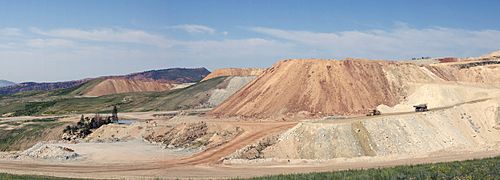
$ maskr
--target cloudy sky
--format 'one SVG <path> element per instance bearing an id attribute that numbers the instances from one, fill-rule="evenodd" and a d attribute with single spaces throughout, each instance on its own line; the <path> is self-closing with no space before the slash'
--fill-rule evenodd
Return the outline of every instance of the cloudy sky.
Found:
<path id="1" fill-rule="evenodd" d="M 353 57 L 396 60 L 424 56 L 440 57 L 445 56 L 478 56 L 500 48 L 500 1 L 454 1 L 450 0 L 408 1 L 404 0 L 390 1 L 326 1 L 278 0 L 244 1 L 221 0 L 213 1 L 161 0 L 157 1 L 95 0 L 68 1 L 64 0 L 35 0 L 31 1 L 17 0 L 6 1 L 0 0 L 0 78 L 17 82 L 35 81 L 40 82 L 71 80 L 104 75 L 123 74 L 140 71 L 176 67 L 206 67 L 211 70 L 224 67 L 269 67 L 279 59 L 302 58 L 338 58 Z"/>

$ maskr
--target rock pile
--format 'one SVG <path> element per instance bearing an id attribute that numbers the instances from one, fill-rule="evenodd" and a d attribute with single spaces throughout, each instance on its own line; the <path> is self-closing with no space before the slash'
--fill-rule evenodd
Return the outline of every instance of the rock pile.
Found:
<path id="1" fill-rule="evenodd" d="M 50 144 L 39 143 L 21 153 L 19 157 L 28 157 L 37 159 L 58 160 L 69 160 L 78 158 L 80 155 L 75 152 L 71 149 L 66 147 Z"/>
<path id="2" fill-rule="evenodd" d="M 207 124 L 204 122 L 200 122 L 196 123 L 183 123 L 176 126 L 172 129 L 164 134 L 151 134 L 143 138 L 147 141 L 154 143 L 160 143 L 164 144 L 166 148 L 185 148 L 190 147 L 196 144 L 203 145 L 207 143 L 199 141 L 196 140 L 207 134 L 208 128 Z"/>

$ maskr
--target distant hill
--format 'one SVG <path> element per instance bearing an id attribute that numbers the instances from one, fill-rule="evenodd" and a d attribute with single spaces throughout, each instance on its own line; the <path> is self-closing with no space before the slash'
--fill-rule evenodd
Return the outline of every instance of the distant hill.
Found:
<path id="1" fill-rule="evenodd" d="M 113 105 L 118 105 L 120 112 L 155 111 L 166 111 L 205 108 L 212 108 L 223 102 L 227 98 L 254 79 L 255 77 L 224 76 L 222 77 L 217 77 L 204 81 L 199 82 L 193 85 L 186 87 L 168 91 L 154 92 L 141 92 L 119 93 L 96 97 L 76 97 L 71 95 L 78 91 L 73 89 L 78 89 L 89 84 L 97 83 L 98 79 L 87 82 L 83 86 L 70 89 L 57 90 L 41 92 L 27 93 L 21 93 L 14 95 L 0 98 L 0 115 L 9 114 L 14 116 L 54 114 L 110 112 Z"/>
<path id="2" fill-rule="evenodd" d="M 16 83 L 4 80 L 0 80 L 0 87 L 11 86 L 11 85 L 15 85 Z"/>
<path id="3" fill-rule="evenodd" d="M 86 80 L 69 81 L 63 82 L 44 83 L 28 82 L 21 83 L 11 86 L 9 86 L 0 88 L 0 95 L 13 94 L 20 92 L 29 91 L 45 91 L 49 90 L 62 89 L 75 87 L 84 83 L 88 81 L 88 79 Z"/>
<path id="4" fill-rule="evenodd" d="M 128 79 L 139 80 L 145 79 L 164 82 L 175 83 L 189 83 L 198 82 L 207 76 L 211 72 L 204 68 L 195 68 L 191 69 L 185 68 L 172 68 L 170 69 L 154 70 L 137 73 L 129 74 L 130 75 L 121 76 Z"/>
<path id="5" fill-rule="evenodd" d="M 118 76 L 109 76 L 72 81 L 43 83 L 29 82 L 21 83 L 14 86 L 4 87 L 0 87 L 0 95 L 13 94 L 26 91 L 45 91 L 59 89 L 77 88 L 78 87 L 83 86 L 87 89 L 100 84 L 95 82 L 109 82 L 105 79 L 123 79 L 131 80 L 123 84 L 131 84 L 135 87 L 120 87 L 120 89 L 116 91 L 113 89 L 109 92 L 128 92 L 128 89 L 133 89 L 130 92 L 134 92 L 142 91 L 142 89 L 149 90 L 163 90 L 167 88 L 159 88 L 167 85 L 161 85 L 153 84 L 156 86 L 148 86 L 152 81 L 156 82 L 174 84 L 191 83 L 200 81 L 210 73 L 206 68 L 194 68 L 190 69 L 186 68 L 174 68 L 170 69 L 155 70 Z M 149 82 L 144 84 L 140 81 Z M 148 87 L 146 88 L 136 88 L 138 87 Z M 108 87 L 116 87 L 114 86 L 105 86 Z M 89 86 L 85 84 L 90 83 Z"/>

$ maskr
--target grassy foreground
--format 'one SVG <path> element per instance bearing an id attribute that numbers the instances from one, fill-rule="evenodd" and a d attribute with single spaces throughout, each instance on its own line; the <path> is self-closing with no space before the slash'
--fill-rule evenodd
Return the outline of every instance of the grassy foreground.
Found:
<path id="1" fill-rule="evenodd" d="M 254 180 L 267 179 L 265 180 L 272 179 L 278 180 L 285 179 L 496 179 L 496 180 L 500 179 L 500 156 L 498 157 L 475 160 L 461 161 L 430 164 L 404 166 L 399 166 L 388 168 L 375 169 L 357 170 L 352 170 L 332 172 L 309 173 L 268 176 L 252 178 Z"/>
<path id="2" fill-rule="evenodd" d="M 254 180 L 267 179 L 273 179 L 277 180 L 286 179 L 358 179 L 362 180 L 367 179 L 496 179 L 494 180 L 500 179 L 500 156 L 498 157 L 481 159 L 477 160 L 460 161 L 430 164 L 404 166 L 400 166 L 388 168 L 359 170 L 353 170 L 330 172 L 299 174 L 280 175 L 249 178 Z M 0 179 L 9 179 L 22 180 L 26 179 L 33 180 L 52 180 L 69 179 L 67 178 L 61 178 L 44 176 L 24 175 L 15 175 L 0 173 Z"/>
<path id="3" fill-rule="evenodd" d="M 11 175 L 13 174 L 0 173 L 0 179 L 3 180 L 64 180 L 69 179 L 74 180 L 76 179 L 68 178 L 64 178 L 45 176 L 27 175 Z"/>

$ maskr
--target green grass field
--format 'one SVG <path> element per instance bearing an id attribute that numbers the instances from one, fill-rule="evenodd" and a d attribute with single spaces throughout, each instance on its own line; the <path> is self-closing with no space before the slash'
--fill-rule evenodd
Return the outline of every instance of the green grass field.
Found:
<path id="1" fill-rule="evenodd" d="M 346 179 L 355 180 L 361 180 L 372 179 L 376 180 L 383 179 L 454 179 L 475 179 L 496 180 L 500 179 L 500 157 L 495 157 L 476 160 L 461 161 L 441 163 L 404 166 L 400 166 L 388 168 L 359 170 L 353 170 L 329 172 L 298 174 L 294 174 L 270 176 L 251 178 L 253 180 L 280 180 L 291 179 L 295 180 L 326 179 L 337 179 L 342 180 Z M 39 180 L 53 180 L 68 179 L 66 178 L 61 178 L 42 176 L 20 175 L 15 175 L 0 173 L 0 179 Z"/>
<path id="2" fill-rule="evenodd" d="M 0 179 L 3 180 L 64 180 L 68 179 L 75 180 L 77 179 L 67 178 L 62 178 L 54 177 L 44 176 L 26 175 L 14 175 L 10 174 L 0 173 Z"/>
<path id="3" fill-rule="evenodd" d="M 496 180 L 500 179 L 500 157 L 493 158 L 489 158 L 477 160 L 460 161 L 441 163 L 404 166 L 400 166 L 389 168 L 358 170 L 352 170 L 332 172 L 309 173 L 303 174 L 293 174 L 270 176 L 251 178 L 253 180 L 267 179 L 265 180 L 297 179 L 358 179 L 362 180 L 367 179 L 489 179 Z"/>

